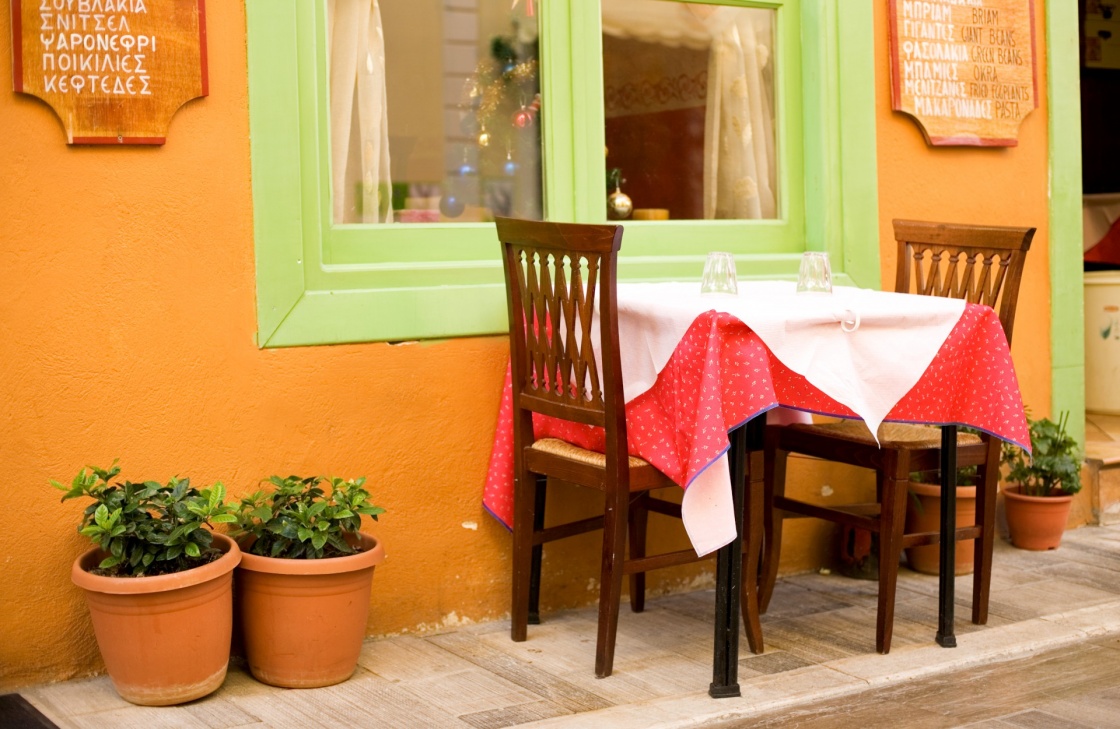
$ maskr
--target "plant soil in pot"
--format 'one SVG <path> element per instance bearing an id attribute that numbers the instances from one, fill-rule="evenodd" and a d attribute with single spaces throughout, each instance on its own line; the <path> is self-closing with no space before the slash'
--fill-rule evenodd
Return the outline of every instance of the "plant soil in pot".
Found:
<path id="1" fill-rule="evenodd" d="M 940 531 L 941 488 L 939 484 L 911 481 L 909 486 L 910 496 L 908 500 L 905 531 L 909 534 Z M 920 573 L 938 575 L 940 570 L 940 544 L 907 547 L 905 551 L 910 568 Z M 976 486 L 957 486 L 956 523 L 958 527 L 975 523 L 976 507 Z M 971 574 L 974 569 L 974 539 L 956 541 L 955 575 Z"/>
<path id="2" fill-rule="evenodd" d="M 90 573 L 106 555 L 99 548 L 90 549 L 73 563 L 72 582 L 85 591 L 97 643 L 114 687 L 124 700 L 140 705 L 163 706 L 182 703 L 206 696 L 221 686 L 226 675 L 230 651 L 232 624 L 232 576 L 241 556 L 238 545 L 222 534 L 213 534 L 214 546 L 224 553 L 219 559 L 191 570 L 149 577 L 107 577 Z"/>
<path id="3" fill-rule="evenodd" d="M 259 492 L 243 500 L 239 520 L 244 555 L 237 574 L 238 613 L 250 671 L 255 678 L 270 685 L 292 688 L 310 688 L 335 684 L 347 680 L 355 670 L 366 630 L 374 568 L 384 560 L 384 549 L 375 538 L 358 532 L 363 514 L 375 518 L 384 510 L 369 502 L 369 494 L 362 487 L 364 479 L 289 478 L 272 477 L 273 492 L 266 494 Z M 322 485 L 330 484 L 329 495 Z"/>
<path id="4" fill-rule="evenodd" d="M 1059 546 L 1067 523 L 1073 496 L 1059 492 L 1050 496 L 1031 496 L 1022 494 L 1018 485 L 1011 486 L 1004 484 L 1003 491 L 1011 541 L 1014 546 L 1022 549 L 1039 551 L 1054 549 Z"/>

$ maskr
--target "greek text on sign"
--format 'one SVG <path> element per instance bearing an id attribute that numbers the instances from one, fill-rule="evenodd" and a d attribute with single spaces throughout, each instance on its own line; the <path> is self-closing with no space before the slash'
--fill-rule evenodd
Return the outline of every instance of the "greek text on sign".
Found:
<path id="1" fill-rule="evenodd" d="M 208 94 L 204 0 L 12 0 L 14 90 L 37 97 L 47 103 L 61 119 L 70 144 L 164 144 L 172 115 L 187 101 Z"/>
<path id="2" fill-rule="evenodd" d="M 1039 105 L 1034 50 L 1033 0 L 890 0 L 892 109 L 913 115 L 931 145 L 1016 146 L 1020 122 Z"/>

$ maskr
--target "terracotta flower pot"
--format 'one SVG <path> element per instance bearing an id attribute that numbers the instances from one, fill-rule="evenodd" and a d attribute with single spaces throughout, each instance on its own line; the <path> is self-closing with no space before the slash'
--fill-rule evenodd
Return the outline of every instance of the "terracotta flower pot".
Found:
<path id="1" fill-rule="evenodd" d="M 85 591 L 97 642 L 114 688 L 125 700 L 139 705 L 164 706 L 186 702 L 210 694 L 222 684 L 226 675 L 230 651 L 232 623 L 232 574 L 242 555 L 237 545 L 223 534 L 214 534 L 214 545 L 225 553 L 216 561 L 184 572 L 146 577 L 104 577 L 87 572 L 105 558 L 105 553 L 93 548 L 74 561 L 71 575 L 73 583 Z"/>
<path id="2" fill-rule="evenodd" d="M 938 532 L 940 528 L 940 484 L 910 482 L 909 490 L 912 495 L 907 500 L 906 533 Z M 927 574 L 939 575 L 940 555 L 940 544 L 910 547 L 905 550 L 909 566 L 916 571 Z M 976 523 L 976 486 L 958 486 L 956 494 L 956 523 L 958 527 Z M 958 541 L 956 545 L 955 575 L 971 574 L 974 569 L 974 539 Z"/>
<path id="3" fill-rule="evenodd" d="M 332 685 L 346 680 L 353 674 L 365 635 L 374 567 L 384 560 L 384 550 L 378 541 L 368 535 L 358 534 L 359 554 L 323 559 L 288 559 L 257 556 L 245 551 L 237 575 L 239 614 L 249 668 L 255 678 L 270 685 L 292 688 L 306 688 Z"/>
<path id="4" fill-rule="evenodd" d="M 1073 496 L 1056 490 L 1054 495 L 1040 497 L 1023 495 L 1019 485 L 1001 485 L 1005 500 L 1005 510 L 1012 544 L 1019 548 L 1038 551 L 1058 548 L 1067 523 Z"/>

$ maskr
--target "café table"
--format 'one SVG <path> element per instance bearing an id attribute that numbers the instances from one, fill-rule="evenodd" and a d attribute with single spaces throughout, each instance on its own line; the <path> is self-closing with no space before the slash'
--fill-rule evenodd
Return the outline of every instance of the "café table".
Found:
<path id="1" fill-rule="evenodd" d="M 757 525 L 743 533 L 744 485 L 762 478 L 746 459 L 761 450 L 762 415 L 779 408 L 845 418 L 862 418 L 874 433 L 882 421 L 931 424 L 942 426 L 942 516 L 940 544 L 943 565 L 955 556 L 955 462 L 957 425 L 968 425 L 1026 448 L 1029 434 L 1009 349 L 996 312 L 989 307 L 950 299 L 837 287 L 832 294 L 796 294 L 793 282 L 741 281 L 738 296 L 701 295 L 695 283 L 618 284 L 617 299 L 623 374 L 627 400 L 628 451 L 648 461 L 685 489 L 681 516 L 698 555 L 718 550 L 713 680 L 708 692 L 714 697 L 737 696 L 739 593 L 744 535 L 754 559 L 762 539 Z M 484 495 L 484 506 L 507 526 L 512 524 L 513 457 L 510 390 L 507 378 Z M 537 437 L 557 437 L 590 449 L 602 449 L 602 430 L 541 416 L 533 421 Z M 938 644 L 953 647 L 953 569 L 940 570 Z M 748 514 L 759 515 L 758 487 L 750 489 Z"/>

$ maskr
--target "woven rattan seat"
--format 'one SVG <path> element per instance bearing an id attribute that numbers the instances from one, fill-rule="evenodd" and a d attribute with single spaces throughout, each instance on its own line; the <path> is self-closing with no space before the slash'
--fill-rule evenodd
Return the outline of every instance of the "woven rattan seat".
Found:
<path id="1" fill-rule="evenodd" d="M 600 468 L 606 468 L 606 458 L 605 454 L 583 448 L 559 439 L 551 438 L 543 438 L 533 443 L 530 447 L 537 450 L 557 456 Z M 653 468 L 647 461 L 635 456 L 629 456 L 628 460 L 630 469 Z"/>
<path id="2" fill-rule="evenodd" d="M 941 444 L 941 433 L 938 427 L 893 423 L 883 423 L 880 427 L 878 445 L 884 448 L 939 449 Z M 863 421 L 853 420 L 845 420 L 835 423 L 813 424 L 795 424 L 788 426 L 792 429 L 811 432 L 864 445 L 876 446 L 876 441 Z M 971 433 L 960 433 L 958 437 L 958 447 L 969 445 L 978 445 L 982 442 L 980 437 Z"/>

